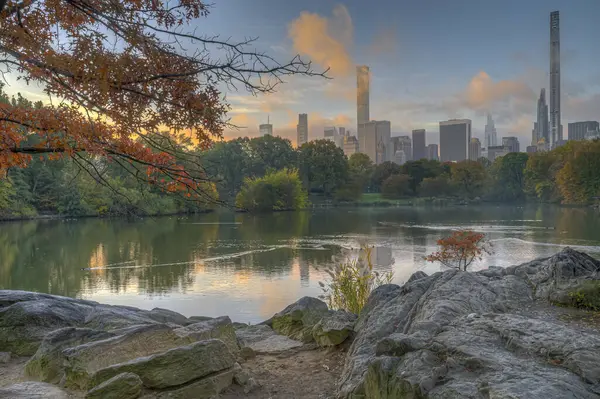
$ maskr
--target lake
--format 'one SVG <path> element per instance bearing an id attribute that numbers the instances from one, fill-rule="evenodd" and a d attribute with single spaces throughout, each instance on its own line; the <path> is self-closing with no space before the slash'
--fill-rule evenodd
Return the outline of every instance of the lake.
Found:
<path id="1" fill-rule="evenodd" d="M 197 216 L 160 217 L 134 221 L 111 219 L 45 220 L 4 223 L 0 225 L 0 288 L 28 290 L 94 300 L 104 303 L 135 306 L 146 309 L 157 307 L 172 309 L 188 316 L 197 315 L 211 316 L 228 315 L 235 321 L 250 322 L 262 321 L 304 295 L 318 296 L 321 292 L 318 283 L 326 278 L 323 268 L 337 259 L 355 255 L 355 251 L 363 242 L 374 246 L 373 260 L 380 271 L 393 270 L 395 282 L 402 283 L 418 270 L 430 273 L 442 270 L 438 264 L 426 263 L 422 258 L 436 249 L 436 241 L 456 229 L 472 229 L 486 234 L 495 252 L 475 263 L 471 269 L 477 270 L 492 265 L 507 266 L 554 254 L 565 245 L 600 257 L 600 212 L 589 209 L 546 207 L 481 206 L 465 207 L 336 208 L 302 212 L 279 213 L 259 216 L 221 212 Z"/>

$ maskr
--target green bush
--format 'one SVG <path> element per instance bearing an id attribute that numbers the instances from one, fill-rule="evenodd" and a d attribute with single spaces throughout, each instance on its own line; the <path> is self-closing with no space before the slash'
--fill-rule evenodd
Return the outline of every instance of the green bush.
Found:
<path id="1" fill-rule="evenodd" d="M 580 288 L 579 288 L 568 293 L 571 300 L 573 306 L 580 308 L 598 311 L 600 311 L 600 281 L 587 281 L 582 284 Z"/>
<path id="2" fill-rule="evenodd" d="M 245 179 L 243 186 L 236 198 L 236 206 L 242 209 L 255 212 L 268 211 L 293 210 L 301 209 L 306 207 L 308 203 L 308 197 L 306 192 L 303 188 L 297 169 L 284 169 L 274 172 L 267 173 L 264 177 L 256 178 L 249 178 Z"/>
<path id="3" fill-rule="evenodd" d="M 382 196 L 387 199 L 399 199 L 405 197 L 411 193 L 410 184 L 410 178 L 408 175 L 400 174 L 395 174 L 390 176 L 382 182 L 381 190 Z"/>
<path id="4" fill-rule="evenodd" d="M 390 283 L 393 277 L 393 273 L 389 272 L 382 275 L 373 270 L 373 265 L 371 259 L 372 248 L 364 246 L 362 250 L 362 255 L 357 259 L 351 260 L 347 260 L 326 270 L 331 279 L 328 283 L 318 282 L 325 294 L 320 297 L 327 301 L 330 308 L 335 309 L 348 311 L 359 315 L 365 305 L 372 291 L 380 285 Z"/>

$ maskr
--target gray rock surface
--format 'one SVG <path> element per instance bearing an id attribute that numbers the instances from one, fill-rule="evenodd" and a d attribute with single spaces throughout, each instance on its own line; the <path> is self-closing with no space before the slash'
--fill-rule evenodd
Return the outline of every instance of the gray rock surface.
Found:
<path id="1" fill-rule="evenodd" d="M 233 367 L 206 377 L 181 386 L 171 389 L 159 391 L 151 396 L 152 398 L 161 399 L 215 399 L 223 390 L 231 385 L 234 377 L 234 371 Z"/>
<path id="2" fill-rule="evenodd" d="M 599 278 L 600 263 L 588 256 L 567 248 L 555 256 L 504 269 L 495 268 L 475 273 L 448 271 L 417 279 L 401 287 L 389 285 L 380 287 L 372 294 L 355 327 L 357 334 L 347 356 L 340 386 L 340 396 L 344 398 L 521 398 L 525 399 L 596 398 L 600 395 L 600 335 L 557 317 L 540 317 L 543 313 L 534 311 L 540 306 L 552 310 L 547 301 L 566 295 L 569 289 L 585 279 Z"/>
<path id="3" fill-rule="evenodd" d="M 331 311 L 321 319 L 313 328 L 312 335 L 317 344 L 322 347 L 334 346 L 339 345 L 345 341 L 353 332 L 354 325 L 358 316 L 345 311 Z"/>
<path id="4" fill-rule="evenodd" d="M 61 389 L 53 385 L 42 382 L 25 382 L 14 384 L 4 388 L 0 388 L 0 399 L 69 399 L 69 395 Z"/>
<path id="5" fill-rule="evenodd" d="M 145 387 L 159 389 L 177 386 L 233 367 L 236 359 L 223 342 L 215 339 L 197 342 L 191 345 L 175 348 L 159 354 L 139 358 L 123 363 L 113 365 L 97 371 L 91 379 L 90 386 L 95 386 L 119 374 L 126 372 L 137 374 L 142 380 Z"/>
<path id="6" fill-rule="evenodd" d="M 11 353 L 9 352 L 0 352 L 0 364 L 5 364 L 11 361 Z"/>
<path id="7" fill-rule="evenodd" d="M 224 317 L 213 318 L 185 326 L 174 330 L 175 333 L 181 337 L 196 341 L 204 340 L 213 338 L 218 339 L 224 342 L 232 353 L 236 354 L 239 350 L 239 346 L 237 342 L 236 334 L 232 323 L 229 317 L 223 316 Z"/>
<path id="8" fill-rule="evenodd" d="M 286 336 L 276 334 L 268 325 L 253 325 L 236 330 L 236 334 L 240 343 L 243 348 L 249 348 L 254 355 L 261 355 L 270 354 L 268 355 L 279 354 L 288 351 L 300 348 L 304 345 L 302 342 L 291 339 Z"/>
<path id="9" fill-rule="evenodd" d="M 150 311 L 124 306 L 103 305 L 96 302 L 51 295 L 20 291 L 0 290 L 0 351 L 8 351 L 21 356 L 34 355 L 45 335 L 55 330 L 66 327 L 88 328 L 107 331 L 142 324 L 157 324 L 161 320 L 166 320 L 170 323 L 187 322 L 186 318 L 174 312 L 157 309 Z"/>
<path id="10" fill-rule="evenodd" d="M 143 384 L 139 376 L 132 373 L 122 373 L 108 380 L 88 391 L 85 397 L 87 399 L 135 399 L 141 396 Z"/>
<path id="11" fill-rule="evenodd" d="M 310 297 L 303 297 L 280 312 L 276 314 L 270 319 L 262 323 L 272 327 L 275 332 L 289 337 L 296 340 L 308 343 L 313 341 L 312 330 L 315 325 L 320 321 L 322 317 L 328 313 L 328 307 L 324 302 L 316 298 Z"/>

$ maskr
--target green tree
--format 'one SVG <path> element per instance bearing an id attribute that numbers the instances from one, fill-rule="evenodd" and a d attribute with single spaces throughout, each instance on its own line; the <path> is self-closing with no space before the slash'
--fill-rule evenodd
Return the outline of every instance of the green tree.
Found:
<path id="1" fill-rule="evenodd" d="M 447 175 L 445 174 L 432 178 L 424 178 L 420 185 L 418 189 L 418 195 L 425 197 L 438 197 L 449 196 L 453 194 L 453 188 Z"/>
<path id="2" fill-rule="evenodd" d="M 462 194 L 470 198 L 472 198 L 481 194 L 488 177 L 485 168 L 479 162 L 467 160 L 452 164 L 452 171 L 451 180 L 457 187 Z"/>
<path id="3" fill-rule="evenodd" d="M 584 141 L 572 144 L 574 151 L 567 153 L 566 161 L 563 166 L 556 175 L 557 186 L 563 198 L 563 202 L 574 204 L 584 204 L 592 202 L 594 197 L 600 196 L 600 140 L 593 141 Z"/>
<path id="4" fill-rule="evenodd" d="M 300 147 L 298 156 L 299 170 L 306 187 L 313 191 L 319 191 L 329 196 L 339 187 L 343 186 L 347 180 L 348 174 L 348 162 L 342 150 L 329 140 L 316 140 L 304 144 Z"/>
<path id="5" fill-rule="evenodd" d="M 275 136 L 267 135 L 255 138 L 249 141 L 250 170 L 248 172 L 249 176 L 255 177 L 264 176 L 270 170 L 280 170 L 284 168 L 292 168 L 296 166 L 297 162 L 297 154 L 291 144 L 290 140 Z"/>
<path id="6" fill-rule="evenodd" d="M 238 139 L 227 141 L 223 141 L 215 143 L 212 148 L 201 155 L 202 162 L 205 167 L 210 178 L 217 183 L 217 188 L 219 192 L 219 196 L 225 200 L 235 197 L 242 185 L 245 178 L 250 176 L 251 164 L 249 142 L 249 138 L 236 138 Z"/>
<path id="7" fill-rule="evenodd" d="M 307 194 L 303 187 L 297 170 L 285 168 L 279 171 L 269 172 L 263 177 L 253 178 L 246 178 L 242 189 L 238 194 L 236 200 L 236 206 L 249 211 L 258 212 L 302 209 L 307 206 L 308 201 Z"/>
<path id="8" fill-rule="evenodd" d="M 383 197 L 389 199 L 399 199 L 404 197 L 412 193 L 410 185 L 410 177 L 406 175 L 402 174 L 395 174 L 397 175 L 392 175 L 385 180 L 382 184 L 381 192 Z"/>
<path id="9" fill-rule="evenodd" d="M 390 161 L 386 161 L 376 166 L 374 169 L 371 180 L 371 185 L 374 191 L 380 192 L 383 182 L 392 175 L 399 174 L 402 172 L 402 167 Z"/>
<path id="10" fill-rule="evenodd" d="M 442 174 L 443 172 L 441 165 L 438 161 L 434 160 L 420 159 L 422 160 L 410 161 L 406 162 L 402 167 L 402 172 L 410 177 L 410 187 L 413 193 L 416 194 L 419 186 L 423 179 L 436 177 Z"/>
<path id="11" fill-rule="evenodd" d="M 553 150 L 549 152 L 539 152 L 530 155 L 524 170 L 524 192 L 530 197 L 543 202 L 556 202 L 561 200 L 561 195 L 555 181 L 555 175 L 562 166 L 557 155 Z"/>
<path id="12" fill-rule="evenodd" d="M 525 197 L 525 169 L 529 158 L 527 153 L 513 152 L 499 158 L 495 160 L 490 170 L 494 180 L 492 194 L 495 199 L 502 201 L 508 201 L 523 200 Z"/>

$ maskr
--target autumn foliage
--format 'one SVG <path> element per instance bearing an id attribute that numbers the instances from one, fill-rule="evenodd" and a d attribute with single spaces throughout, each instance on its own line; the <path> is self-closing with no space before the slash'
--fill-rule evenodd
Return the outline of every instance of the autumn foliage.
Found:
<path id="1" fill-rule="evenodd" d="M 17 107 L 10 103 L 0 103 L 0 168 L 26 167 L 35 155 L 50 154 L 56 158 L 69 157 L 101 183 L 96 161 L 117 162 L 139 179 L 170 191 L 182 191 L 188 196 L 201 196 L 203 184 L 208 178 L 196 159 L 181 159 L 190 156 L 174 149 L 183 134 L 197 148 L 206 150 L 214 139 L 220 139 L 228 121 L 226 113 L 229 109 L 222 93 L 223 89 L 243 89 L 253 93 L 272 92 L 286 74 L 323 75 L 312 71 L 309 64 L 296 57 L 286 63 L 280 63 L 265 54 L 247 50 L 253 39 L 235 42 L 198 34 L 191 25 L 209 13 L 209 7 L 199 0 L 161 1 L 146 0 L 0 0 L 0 74 L 10 74 L 25 82 L 42 88 L 49 100 L 33 108 Z M 159 131 L 168 132 L 170 136 L 167 141 L 154 139 Z M 38 135 L 36 145 L 26 145 L 29 135 Z"/>
<path id="2" fill-rule="evenodd" d="M 437 241 L 440 250 L 425 257 L 425 260 L 431 262 L 438 262 L 447 267 L 461 271 L 466 271 L 475 259 L 481 259 L 482 253 L 490 253 L 485 241 L 485 234 L 471 231 L 455 231 L 449 237 L 443 238 Z"/>

